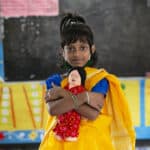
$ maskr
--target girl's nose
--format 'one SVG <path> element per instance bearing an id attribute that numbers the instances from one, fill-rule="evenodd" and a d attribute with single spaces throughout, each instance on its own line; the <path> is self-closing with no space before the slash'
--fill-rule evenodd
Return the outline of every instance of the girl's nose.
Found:
<path id="1" fill-rule="evenodd" d="M 80 50 L 76 48 L 74 52 L 74 55 L 77 56 L 81 55 L 80 52 Z"/>

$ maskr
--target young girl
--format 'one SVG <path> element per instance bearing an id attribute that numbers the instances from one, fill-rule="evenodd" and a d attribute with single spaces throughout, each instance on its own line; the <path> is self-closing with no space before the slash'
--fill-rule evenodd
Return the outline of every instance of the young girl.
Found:
<path id="1" fill-rule="evenodd" d="M 62 20 L 60 26 L 61 43 L 62 51 L 62 55 L 64 59 L 64 66 L 69 68 L 74 67 L 85 67 L 86 74 L 85 87 L 88 91 L 83 92 L 75 95 L 63 88 L 68 84 L 68 79 L 58 74 L 53 75 L 49 77 L 46 81 L 47 86 L 47 90 L 45 98 L 48 108 L 49 116 L 44 137 L 40 145 L 39 149 L 42 150 L 105 150 L 135 150 L 135 134 L 131 119 L 130 114 L 129 108 L 118 80 L 114 75 L 110 74 L 103 69 L 98 69 L 90 67 L 94 63 L 95 57 L 95 47 L 93 38 L 93 34 L 90 27 L 86 23 L 83 17 L 76 15 L 71 14 L 67 14 Z M 80 124 L 78 139 L 75 141 L 61 141 L 56 138 L 53 130 L 57 122 L 57 116 L 67 112 L 74 109 L 82 116 Z"/>

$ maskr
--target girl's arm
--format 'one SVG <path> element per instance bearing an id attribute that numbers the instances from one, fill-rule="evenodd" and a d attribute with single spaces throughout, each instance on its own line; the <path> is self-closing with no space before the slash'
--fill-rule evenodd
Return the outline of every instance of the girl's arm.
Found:
<path id="1" fill-rule="evenodd" d="M 76 109 L 76 106 L 73 100 L 72 93 L 67 90 L 64 89 L 60 87 L 56 87 L 56 86 L 54 87 L 50 90 L 46 92 L 45 100 L 48 106 L 48 110 L 51 115 L 58 115 L 69 111 L 73 109 Z M 76 99 L 78 106 L 80 106 L 85 103 L 86 103 L 87 100 L 85 96 L 84 98 L 84 94 L 81 94 L 76 97 L 78 99 Z M 80 99 L 81 98 L 83 99 Z"/>
<path id="2" fill-rule="evenodd" d="M 103 94 L 92 92 L 88 92 L 89 94 L 90 104 L 85 103 L 78 108 L 80 109 L 75 110 L 82 115 L 84 117 L 90 120 L 95 120 L 100 113 L 103 106 L 104 105 L 105 97 Z"/>
<path id="3" fill-rule="evenodd" d="M 90 101 L 90 104 L 87 104 L 87 100 L 88 98 L 84 91 L 84 93 L 82 93 L 78 94 L 78 103 L 79 107 L 76 111 L 82 115 L 82 116 L 92 120 L 96 119 L 96 118 L 99 114 L 102 107 L 104 103 L 105 98 L 108 88 L 108 83 L 105 79 L 103 80 L 102 80 L 91 90 L 95 92 L 88 92 L 89 97 Z M 75 108 L 75 106 L 71 96 L 71 93 L 68 94 L 67 91 L 59 87 L 53 86 L 55 87 L 51 90 L 51 94 L 49 96 L 49 91 L 47 91 L 45 99 L 47 103 L 48 107 L 48 110 L 51 115 L 58 115 L 66 112 Z M 60 94 L 57 94 L 58 93 Z"/>
<path id="4" fill-rule="evenodd" d="M 76 108 L 75 107 L 74 102 L 71 95 L 72 95 L 70 92 L 60 87 L 54 87 L 54 88 L 50 90 L 50 96 L 47 91 L 47 93 L 45 98 L 48 106 L 48 110 L 51 115 L 58 115 L 69 111 Z M 78 112 L 83 116 L 91 120 L 94 120 L 99 114 L 100 110 L 103 105 L 104 101 L 104 97 L 103 94 L 96 93 L 92 92 L 88 92 L 90 101 L 90 104 L 87 104 L 87 97 L 86 92 L 84 92 L 77 95 L 77 101 L 79 108 L 75 110 Z M 58 93 L 60 94 L 55 94 Z"/>
<path id="5" fill-rule="evenodd" d="M 87 107 L 86 104 L 81 105 L 79 108 L 79 110 L 77 110 L 81 115 L 91 120 L 96 119 L 96 118 L 99 114 L 101 110 L 102 106 L 103 107 L 105 99 L 109 86 L 109 81 L 108 83 L 107 79 L 103 78 L 105 79 L 100 80 L 92 89 L 92 92 L 91 92 L 89 97 L 90 103 L 91 108 L 90 106 L 89 108 L 89 104 Z M 98 101 L 99 102 L 96 108 L 95 104 L 94 106 L 93 103 L 94 102 L 93 99 L 97 99 L 98 98 L 97 102 Z M 86 114 L 88 113 L 87 112 L 92 112 L 90 113 Z M 87 108 L 87 111 L 86 110 Z"/>

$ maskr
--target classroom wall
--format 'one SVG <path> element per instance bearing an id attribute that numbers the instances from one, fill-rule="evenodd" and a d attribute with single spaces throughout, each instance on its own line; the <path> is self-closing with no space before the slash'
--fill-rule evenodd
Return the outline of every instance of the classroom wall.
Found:
<path id="1" fill-rule="evenodd" d="M 100 67 L 104 67 L 110 72 L 114 73 L 119 76 L 144 76 L 145 72 L 149 71 L 150 65 L 150 51 L 149 53 L 150 45 L 150 6 L 147 5 L 148 0 L 126 0 L 122 1 L 116 0 L 77 0 L 73 1 L 65 0 L 60 0 L 60 15 L 56 17 L 44 17 L 10 18 L 4 19 L 4 29 L 5 27 L 4 37 L 1 41 L 1 45 L 4 49 L 5 77 L 5 81 L 28 80 L 41 80 L 46 78 L 54 72 L 60 71 L 57 65 L 58 53 L 55 52 L 60 49 L 59 28 L 59 23 L 62 12 L 75 11 L 85 16 L 87 21 L 91 26 L 95 35 L 95 42 L 99 58 L 97 66 Z M 146 150 L 150 149 L 149 141 L 140 141 L 137 145 L 137 150 Z M 37 149 L 38 145 L 23 145 L 10 145 L 5 147 L 6 149 L 14 146 L 20 149 Z"/>
<path id="2" fill-rule="evenodd" d="M 146 72 L 150 70 L 150 51 L 149 53 L 150 45 L 150 18 L 150 6 L 147 5 L 147 0 L 126 0 L 122 1 L 118 0 L 80 0 L 73 1 L 67 0 L 59 0 L 59 7 L 60 11 L 58 16 L 54 17 L 33 17 L 9 18 L 4 20 L 4 27 L 5 29 L 4 34 L 5 36 L 3 40 L 4 50 L 5 74 L 5 81 L 20 80 L 39 80 L 47 78 L 52 73 L 60 71 L 58 67 L 59 52 L 60 48 L 59 28 L 59 24 L 62 13 L 70 11 L 79 13 L 85 17 L 88 23 L 93 29 L 95 36 L 95 42 L 98 55 L 99 59 L 97 66 L 106 68 L 109 72 L 114 73 L 119 76 L 144 76 Z"/>

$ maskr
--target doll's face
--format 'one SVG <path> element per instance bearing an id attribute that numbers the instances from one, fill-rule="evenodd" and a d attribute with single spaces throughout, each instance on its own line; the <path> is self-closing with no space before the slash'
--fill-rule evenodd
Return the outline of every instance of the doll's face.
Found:
<path id="1" fill-rule="evenodd" d="M 69 84 L 69 88 L 70 88 L 81 85 L 81 77 L 78 71 L 76 70 L 74 70 L 70 72 L 68 79 Z"/>

